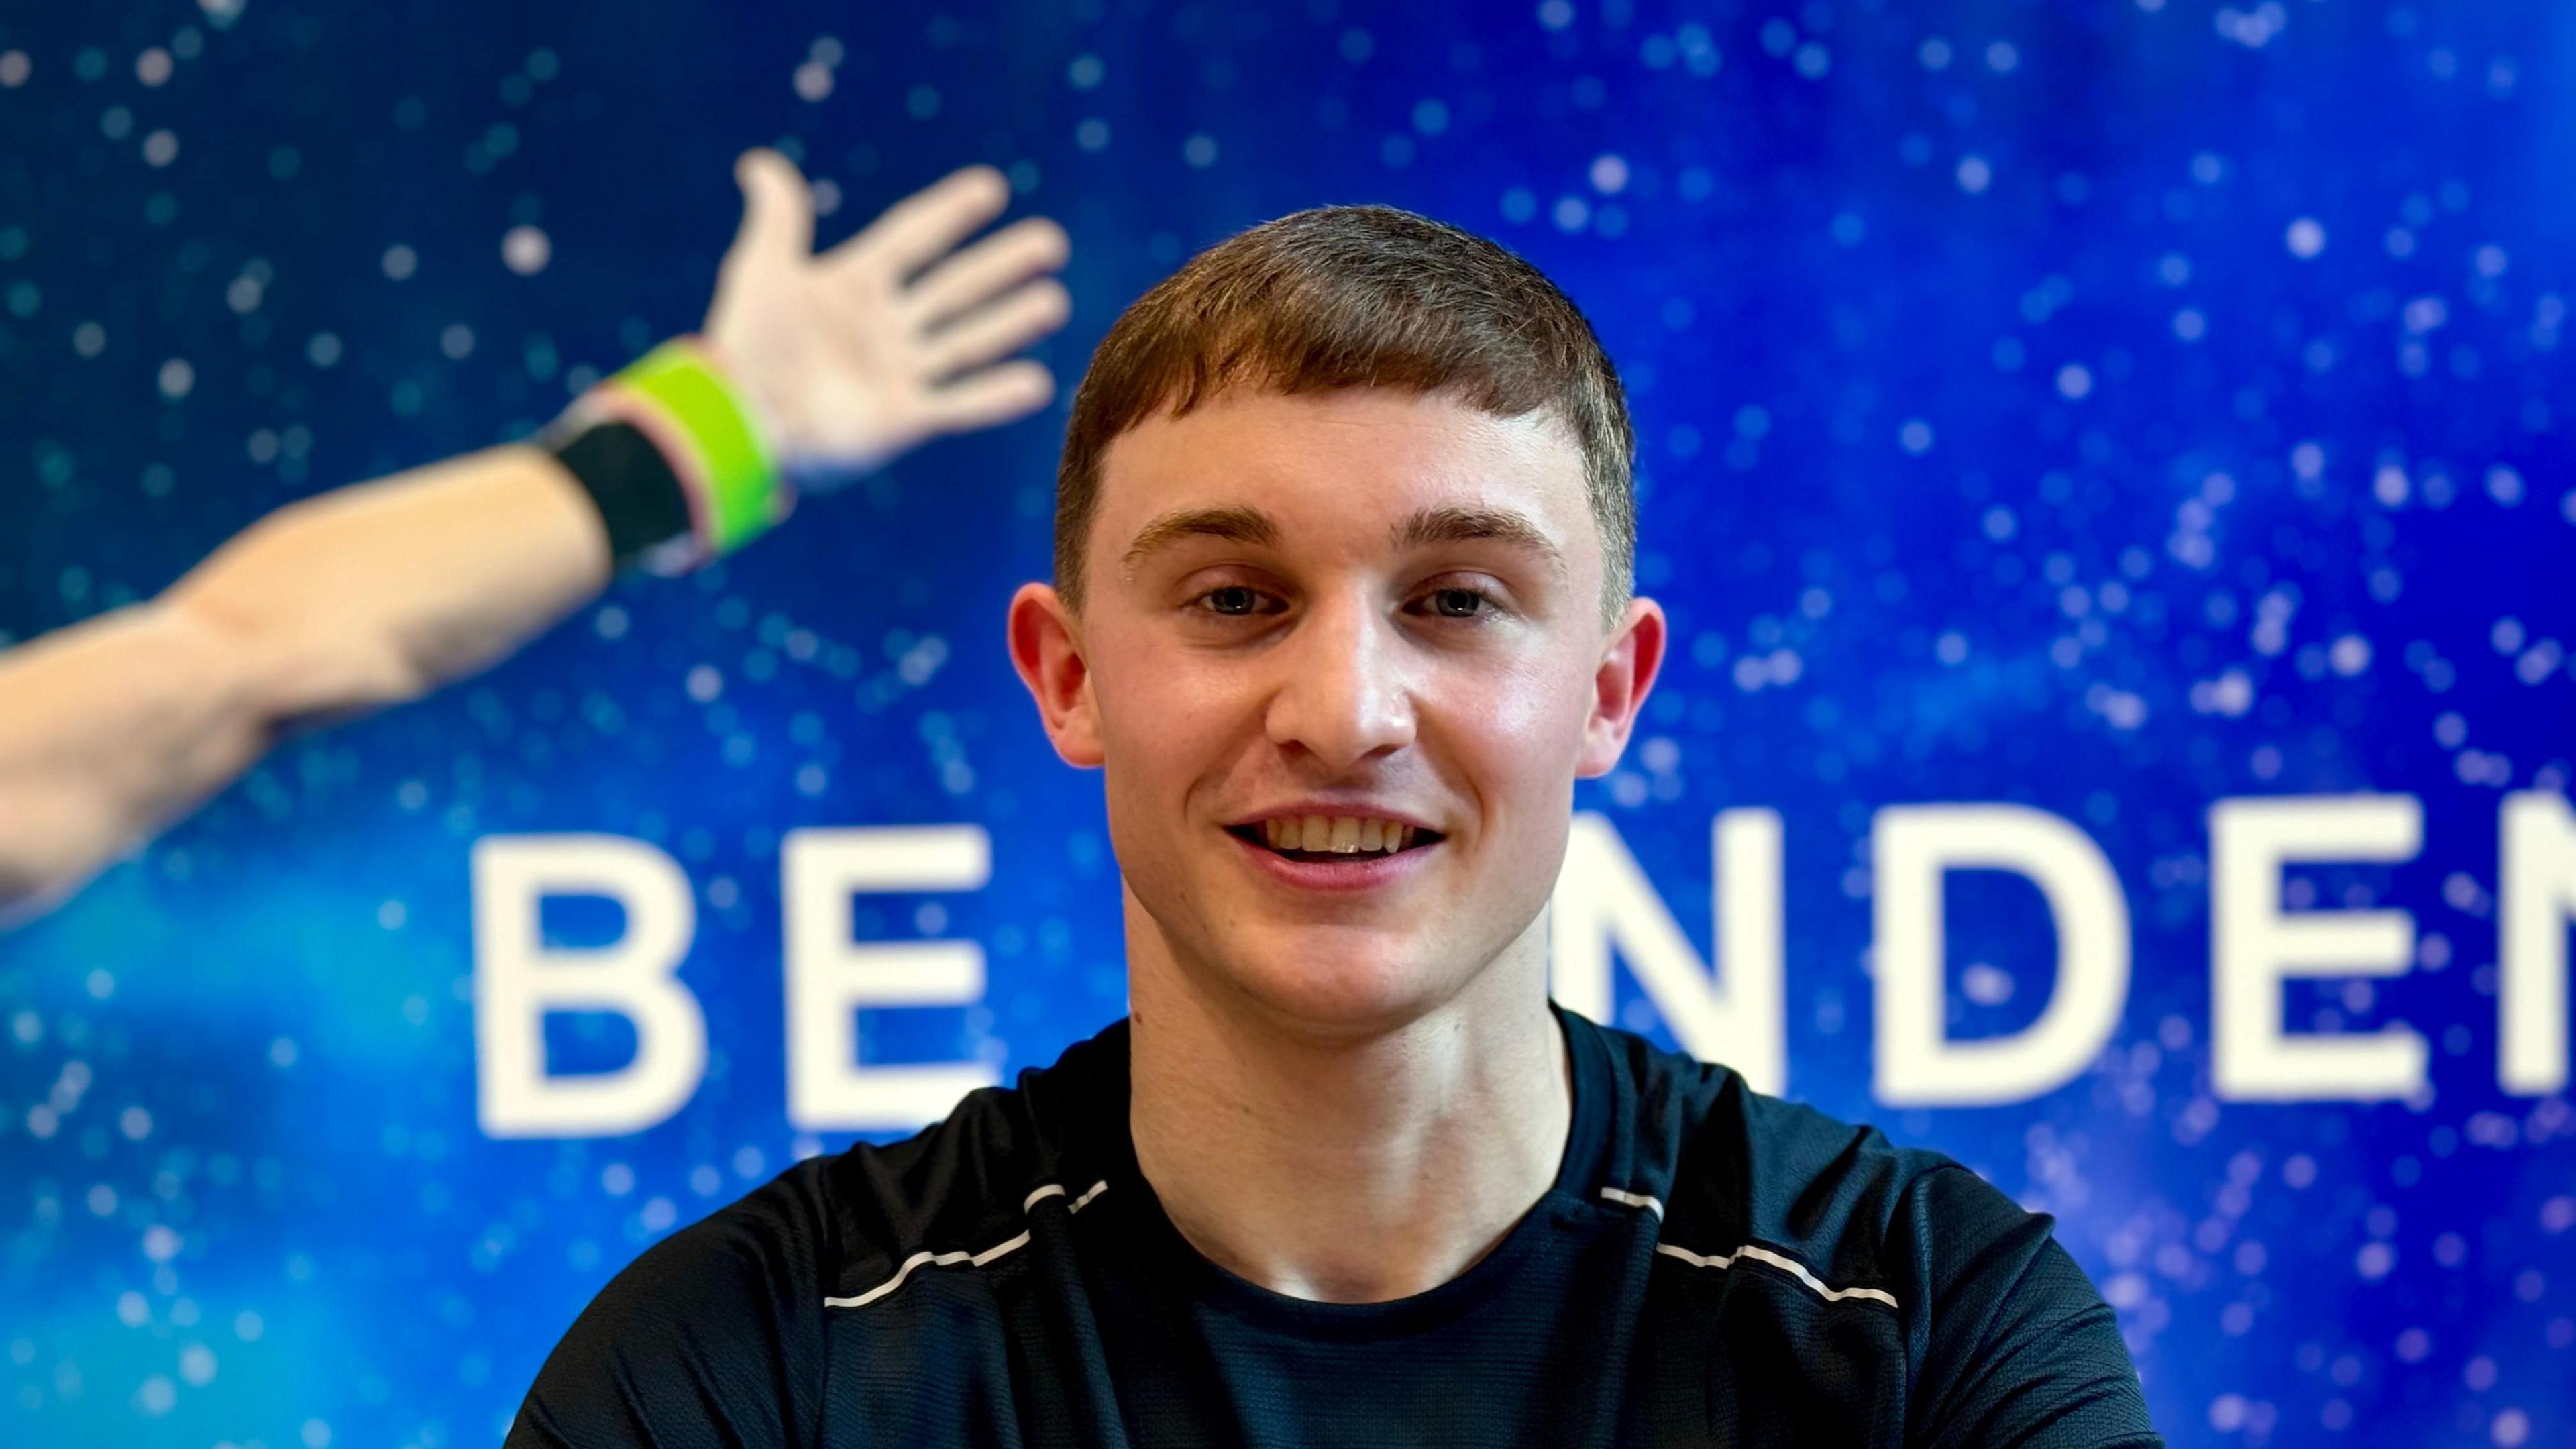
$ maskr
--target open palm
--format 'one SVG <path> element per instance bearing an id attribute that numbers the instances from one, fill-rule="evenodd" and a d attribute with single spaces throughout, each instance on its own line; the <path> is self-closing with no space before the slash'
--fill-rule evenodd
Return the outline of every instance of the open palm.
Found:
<path id="1" fill-rule="evenodd" d="M 1046 218 L 1027 218 L 960 250 L 958 246 L 1004 210 L 1010 189 L 998 170 L 968 167 L 893 206 L 855 237 L 816 256 L 811 191 L 795 166 L 775 150 L 756 149 L 741 156 L 735 169 L 747 203 L 741 228 L 721 267 L 704 334 L 758 411 L 783 466 L 802 487 L 822 489 L 872 469 L 930 437 L 998 425 L 1042 408 L 1052 395 L 1052 377 L 1037 361 L 1004 359 L 1059 328 L 1070 311 L 1067 291 L 1049 275 L 1067 258 L 1064 230 Z"/>

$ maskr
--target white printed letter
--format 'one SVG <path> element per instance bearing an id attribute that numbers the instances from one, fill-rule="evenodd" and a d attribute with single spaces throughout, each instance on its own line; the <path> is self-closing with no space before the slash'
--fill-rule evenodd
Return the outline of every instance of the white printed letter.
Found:
<path id="1" fill-rule="evenodd" d="M 1703 963 L 1606 817 L 1588 812 L 1576 814 L 1551 909 L 1552 992 L 1565 1006 L 1606 1022 L 1612 1013 L 1611 966 L 1614 946 L 1625 959 L 1682 1048 L 1695 1056 L 1731 1065 L 1757 1091 L 1776 1094 L 1786 1088 L 1781 879 L 1781 824 L 1776 811 L 1736 808 L 1720 813 L 1712 823 L 1714 932 L 1723 981 Z"/>
<path id="2" fill-rule="evenodd" d="M 2576 819 L 2564 795 L 2526 790 L 2508 796 L 2503 805 L 2500 848 L 2500 1016 L 2499 1085 L 2509 1094 L 2539 1096 L 2563 1091 L 2569 1081 L 2569 924 L 2576 911 Z"/>
<path id="3" fill-rule="evenodd" d="M 981 889 L 990 878 L 990 838 L 981 827 L 805 829 L 789 832 L 782 847 L 786 956 L 789 1115 L 795 1126 L 807 1131 L 901 1129 L 942 1119 L 965 1093 L 998 1081 L 998 1068 L 986 1062 L 862 1066 L 857 1060 L 856 1010 L 867 1007 L 973 1004 L 984 991 L 985 963 L 980 945 L 964 940 L 859 944 L 852 940 L 853 893 L 963 891 Z"/>
<path id="4" fill-rule="evenodd" d="M 1873 820 L 1876 1098 L 1890 1105 L 1975 1105 L 2027 1100 L 2063 1085 L 2093 1060 L 2115 1031 L 2126 1005 L 2132 937 L 2125 899 L 2111 865 L 2088 834 L 2056 815 L 2019 805 L 1890 806 Z M 1953 1042 L 1946 1033 L 1944 879 L 1949 871 L 1972 869 L 2011 871 L 2035 882 L 2048 904 L 2059 945 L 2052 995 L 2036 1021 L 2020 1032 L 1987 1039 Z"/>
<path id="5" fill-rule="evenodd" d="M 2413 922 L 2404 911 L 2281 910 L 2282 870 L 2285 860 L 2406 862 L 2420 851 L 2423 811 L 2414 796 L 2353 795 L 2340 797 L 2222 799 L 2210 809 L 2212 901 L 2212 996 L 2213 1084 L 2219 1096 L 2242 1100 L 2371 1100 L 2409 1097 L 2426 1085 L 2427 1044 L 2403 1024 L 2366 1034 L 2293 1036 L 2284 1029 L 2281 991 L 2288 977 L 2399 976 L 2408 970 L 2414 950 Z"/>
<path id="6" fill-rule="evenodd" d="M 607 835 L 530 835 L 482 837 L 471 852 L 479 1119 L 488 1137 L 606 1136 L 640 1131 L 664 1121 L 691 1097 L 707 1061 L 705 1021 L 697 998 L 673 976 L 694 937 L 694 911 L 689 881 L 667 854 L 642 841 Z M 636 1029 L 636 1051 L 629 1065 L 604 1072 L 557 1076 L 547 1073 L 543 1026 L 549 1012 L 586 1012 L 622 1014 Z M 619 940 L 599 948 L 547 948 L 540 932 L 541 902 L 548 896 L 597 896 L 617 901 L 626 916 Z"/>

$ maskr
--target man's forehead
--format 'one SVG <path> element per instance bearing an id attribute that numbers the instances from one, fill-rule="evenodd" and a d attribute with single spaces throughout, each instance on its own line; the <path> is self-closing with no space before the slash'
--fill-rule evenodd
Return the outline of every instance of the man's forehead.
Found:
<path id="1" fill-rule="evenodd" d="M 1464 451 L 1481 455 L 1514 454 L 1541 469 L 1557 463 L 1581 469 L 1582 451 L 1573 430 L 1549 408 L 1509 415 L 1486 410 L 1449 391 L 1420 392 L 1398 387 L 1352 387 L 1291 392 L 1240 383 L 1201 396 L 1185 410 L 1156 407 L 1105 445 L 1104 460 L 1126 453 L 1155 453 L 1165 446 L 1186 447 L 1202 439 L 1222 437 L 1240 446 L 1301 449 L 1344 447 L 1363 448 L 1392 460 Z"/>
<path id="2" fill-rule="evenodd" d="M 1281 548 L 1327 531 L 1400 549 L 1485 538 L 1544 553 L 1556 567 L 1590 530 L 1583 458 L 1569 431 L 1547 415 L 1498 416 L 1443 395 L 1356 388 L 1323 394 L 1227 393 L 1178 416 L 1162 412 L 1119 437 L 1104 453 L 1095 540 L 1129 572 L 1154 552 L 1189 538 L 1222 538 L 1257 547 Z"/>

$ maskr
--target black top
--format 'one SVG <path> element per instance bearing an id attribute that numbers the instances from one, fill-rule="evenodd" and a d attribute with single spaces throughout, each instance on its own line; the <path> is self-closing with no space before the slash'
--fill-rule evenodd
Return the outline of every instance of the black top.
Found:
<path id="1" fill-rule="evenodd" d="M 645 1252 L 601 1292 L 549 1357 L 508 1435 L 508 1446 L 1243 1446 L 2158 1445 L 2114 1318 L 2049 1228 L 1957 1163 L 1749 1090 L 1737 1075 L 1559 1009 L 1573 1059 L 1573 1121 L 1558 1181 L 1490 1253 L 1453 1281 L 1392 1303 L 1321 1304 L 1272 1293 L 1209 1262 L 1171 1224 L 1138 1169 L 1128 1133 L 1128 1026 L 1122 1021 L 1006 1088 L 972 1092 L 945 1121 L 906 1141 L 813 1159 Z"/>

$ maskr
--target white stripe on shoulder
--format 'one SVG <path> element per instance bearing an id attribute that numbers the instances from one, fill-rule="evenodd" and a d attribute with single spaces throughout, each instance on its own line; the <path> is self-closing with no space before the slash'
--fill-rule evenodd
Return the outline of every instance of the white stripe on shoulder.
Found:
<path id="1" fill-rule="evenodd" d="M 1743 1260 L 1750 1260 L 1787 1273 L 1828 1303 L 1857 1299 L 1881 1303 L 1892 1310 L 1900 1307 L 1893 1295 L 1876 1288 L 1832 1288 L 1793 1258 L 1753 1244 L 1742 1245 L 1733 1254 L 1712 1256 L 1697 1254 L 1672 1245 L 1658 1243 L 1655 1252 L 1698 1267 L 1726 1269 Z"/>
<path id="2" fill-rule="evenodd" d="M 1650 1195 L 1632 1193 L 1613 1187 L 1604 1186 L 1601 1190 L 1601 1195 L 1604 1199 L 1632 1207 L 1644 1208 L 1660 1219 L 1664 1213 L 1663 1204 L 1656 1198 Z"/>
<path id="3" fill-rule="evenodd" d="M 848 1297 L 826 1297 L 823 1304 L 829 1308 L 862 1308 L 887 1296 L 902 1286 L 916 1269 L 923 1266 L 985 1266 L 1027 1245 L 1031 1239 L 1030 1231 L 1026 1230 L 983 1251 L 917 1252 L 906 1259 L 889 1280 L 863 1293 Z M 1067 1197 L 1066 1188 L 1050 1182 L 1032 1191 L 1024 1201 L 1024 1212 L 1033 1211 L 1037 1203 L 1049 1197 Z M 1078 1196 L 1068 1199 L 1067 1212 L 1080 1211 L 1108 1187 L 1104 1178 Z"/>
<path id="4" fill-rule="evenodd" d="M 1746 1244 L 1730 1255 L 1702 1255 L 1669 1244 L 1657 1243 L 1655 1252 L 1698 1267 L 1726 1269 L 1745 1258 L 1787 1273 L 1829 1303 L 1857 1299 L 1879 1302 L 1894 1310 L 1900 1305 L 1892 1295 L 1876 1288 L 1830 1288 L 1804 1265 L 1789 1257 L 1758 1245 Z M 1660 1220 L 1664 1215 L 1664 1205 L 1655 1197 L 1606 1186 L 1599 1191 L 1605 1200 L 1650 1211 Z"/>

